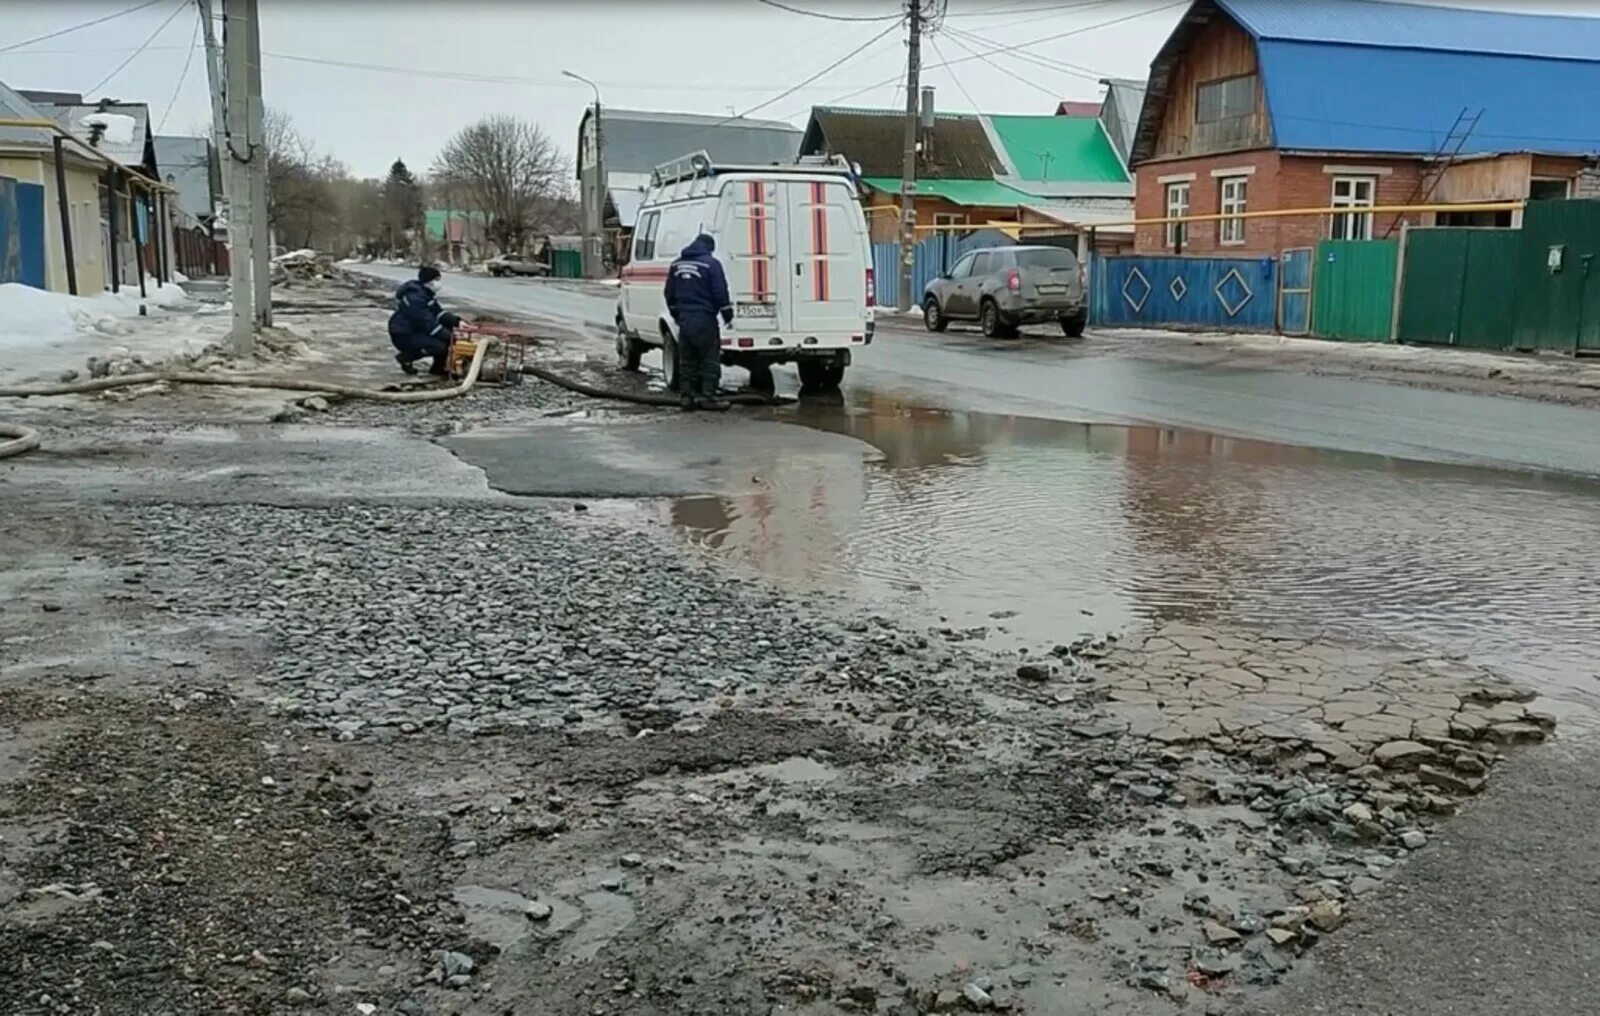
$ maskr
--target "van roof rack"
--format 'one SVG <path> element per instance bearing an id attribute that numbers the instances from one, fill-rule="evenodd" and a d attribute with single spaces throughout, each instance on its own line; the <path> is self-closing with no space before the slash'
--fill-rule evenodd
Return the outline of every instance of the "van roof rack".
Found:
<path id="1" fill-rule="evenodd" d="M 651 173 L 651 183 L 657 186 L 731 172 L 792 173 L 840 172 L 854 177 L 853 167 L 841 154 L 799 156 L 793 163 L 751 164 L 715 164 L 706 150 L 700 150 L 656 166 Z"/>

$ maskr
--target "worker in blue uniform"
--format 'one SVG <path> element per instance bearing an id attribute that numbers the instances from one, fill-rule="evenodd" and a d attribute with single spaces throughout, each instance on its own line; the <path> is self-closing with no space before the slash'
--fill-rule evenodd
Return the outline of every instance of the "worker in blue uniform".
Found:
<path id="1" fill-rule="evenodd" d="M 402 370 L 409 374 L 416 374 L 415 361 L 424 358 L 432 358 L 430 373 L 443 375 L 447 372 L 447 356 L 454 329 L 461 324 L 461 317 L 442 309 L 436 297 L 441 287 L 441 272 L 430 265 L 420 267 L 417 278 L 403 283 L 395 293 L 396 308 L 388 323 L 390 339 L 397 350 L 396 359 Z"/>
<path id="2" fill-rule="evenodd" d="M 716 241 L 708 234 L 702 233 L 680 252 L 669 268 L 665 285 L 665 300 L 668 311 L 678 328 L 677 348 L 680 400 L 684 409 L 726 410 L 730 404 L 719 395 L 721 368 L 719 316 L 723 325 L 732 325 L 733 313 L 726 277 L 720 262 L 713 256 Z"/>

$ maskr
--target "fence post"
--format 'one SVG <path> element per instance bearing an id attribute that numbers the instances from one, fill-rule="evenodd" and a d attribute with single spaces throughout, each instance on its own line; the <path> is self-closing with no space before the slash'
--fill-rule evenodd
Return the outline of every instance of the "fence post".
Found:
<path id="1" fill-rule="evenodd" d="M 1408 250 L 1410 226 L 1409 220 L 1402 219 L 1397 258 L 1396 274 L 1393 297 L 1389 342 L 1397 343 L 1404 291 L 1406 255 Z"/>

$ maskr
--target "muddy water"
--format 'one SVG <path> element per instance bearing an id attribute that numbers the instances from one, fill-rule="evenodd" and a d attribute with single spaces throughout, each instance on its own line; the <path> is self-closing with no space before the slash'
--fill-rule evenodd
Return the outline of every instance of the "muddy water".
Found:
<path id="1" fill-rule="evenodd" d="M 883 454 L 862 459 L 773 455 L 745 493 L 677 499 L 662 510 L 693 543 L 787 583 L 847 590 L 883 607 L 938 613 L 954 627 L 989 626 L 991 640 L 1046 644 L 1148 618 L 1283 627 L 1468 654 L 1573 701 L 1600 702 L 1600 620 L 1600 483 L 1331 452 L 1156 427 L 1074 424 L 1031 418 L 919 409 L 866 393 L 846 405 L 801 407 L 798 423 L 859 438 Z"/>

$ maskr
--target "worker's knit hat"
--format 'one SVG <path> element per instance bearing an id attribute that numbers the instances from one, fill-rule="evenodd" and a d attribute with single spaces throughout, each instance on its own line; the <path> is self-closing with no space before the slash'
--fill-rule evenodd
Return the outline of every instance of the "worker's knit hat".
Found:
<path id="1" fill-rule="evenodd" d="M 430 265 L 426 265 L 419 268 L 418 276 L 418 280 L 425 284 L 438 279 L 442 276 L 439 269 Z"/>

